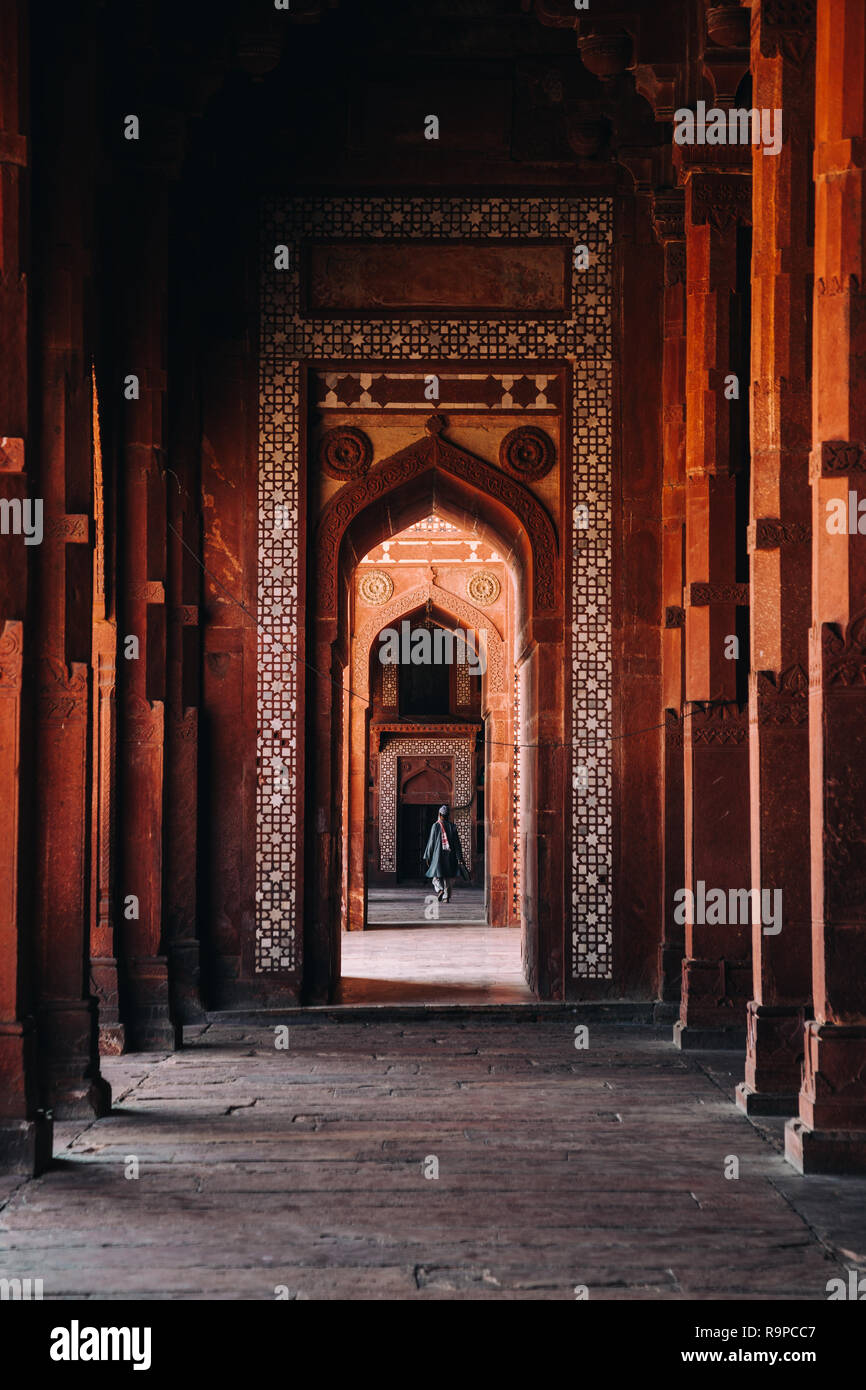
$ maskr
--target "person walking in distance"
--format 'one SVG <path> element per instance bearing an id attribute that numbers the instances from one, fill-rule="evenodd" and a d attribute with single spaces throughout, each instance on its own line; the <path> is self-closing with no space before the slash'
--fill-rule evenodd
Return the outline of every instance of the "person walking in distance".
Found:
<path id="1" fill-rule="evenodd" d="M 423 859 L 427 865 L 426 877 L 432 880 L 435 893 L 440 901 L 449 902 L 451 897 L 451 885 L 458 872 L 458 867 L 465 862 L 456 825 L 449 817 L 449 806 L 443 805 L 439 807 L 438 817 L 431 829 Z"/>

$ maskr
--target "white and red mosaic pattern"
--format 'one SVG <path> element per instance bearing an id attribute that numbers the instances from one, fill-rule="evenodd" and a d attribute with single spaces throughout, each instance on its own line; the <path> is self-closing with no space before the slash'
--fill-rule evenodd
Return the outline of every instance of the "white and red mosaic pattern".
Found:
<path id="1" fill-rule="evenodd" d="M 471 806 L 473 794 L 472 766 L 474 736 L 470 738 L 426 738 L 417 735 L 393 739 L 379 753 L 379 835 L 380 867 L 383 872 L 397 872 L 397 774 L 399 757 L 440 756 L 454 755 L 452 818 L 456 824 L 467 867 L 472 868 Z"/>
<path id="2" fill-rule="evenodd" d="M 260 373 L 257 908 L 256 969 L 271 972 L 297 971 L 301 936 L 298 866 L 302 862 L 301 809 L 297 807 L 298 751 L 304 735 L 297 727 L 299 468 L 298 423 L 300 362 L 314 362 L 321 374 L 334 362 L 358 362 L 358 371 L 383 373 L 370 364 L 440 362 L 495 364 L 500 375 L 502 362 L 538 363 L 540 374 L 550 361 L 571 364 L 573 445 L 571 562 L 569 623 L 573 763 L 570 851 L 570 920 L 571 974 L 574 979 L 611 978 L 611 755 L 610 524 L 612 296 L 611 256 L 612 201 L 605 197 L 358 197 L 269 199 L 263 208 Z M 573 317 L 555 321 L 506 316 L 493 319 L 315 319 L 301 313 L 300 245 L 306 239 L 357 238 L 549 239 L 559 237 L 589 249 L 589 269 L 574 271 Z M 289 270 L 275 270 L 275 246 L 289 246 Z M 540 406 L 528 390 L 524 409 Z M 587 768 L 586 789 L 576 770 Z"/>

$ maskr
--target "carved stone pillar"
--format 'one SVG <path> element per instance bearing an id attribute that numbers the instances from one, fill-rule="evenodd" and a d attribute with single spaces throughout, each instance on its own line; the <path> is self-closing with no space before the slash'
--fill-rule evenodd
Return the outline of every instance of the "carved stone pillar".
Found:
<path id="1" fill-rule="evenodd" d="M 811 1001 L 809 840 L 808 634 L 810 597 L 811 536 L 808 461 L 811 442 L 811 341 L 808 329 L 812 282 L 811 167 L 814 108 L 814 48 L 803 22 L 808 5 L 798 10 L 796 26 L 782 27 L 775 21 L 777 5 L 757 0 L 752 11 L 753 106 L 783 113 L 783 141 L 776 156 L 753 150 L 752 358 L 750 551 L 751 555 L 750 793 L 753 888 L 781 894 L 781 923 L 766 924 L 753 912 L 752 951 L 754 994 L 749 1006 L 745 1080 L 736 1095 L 746 1113 L 793 1113 L 799 1086 L 804 1018 Z"/>
<path id="2" fill-rule="evenodd" d="M 663 487 L 662 498 L 662 581 L 663 601 L 662 658 L 663 706 L 666 712 L 663 760 L 664 812 L 664 852 L 662 914 L 662 939 L 659 946 L 659 999 L 679 1002 L 684 948 L 684 927 L 675 920 L 675 893 L 684 885 L 683 760 L 682 718 L 684 665 L 682 592 L 684 584 L 685 474 L 686 254 L 683 189 L 671 189 L 653 195 L 653 226 L 664 251 L 664 282 L 662 392 Z"/>
<path id="3" fill-rule="evenodd" d="M 135 1051 L 175 1047 L 180 1041 L 179 1025 L 172 1016 L 164 935 L 164 804 L 166 655 L 166 478 L 163 470 L 165 369 L 164 350 L 167 280 L 168 194 L 162 173 L 143 164 L 124 177 L 117 201 L 123 257 L 115 272 L 119 332 L 122 453 L 119 486 L 119 639 L 118 684 L 119 718 L 118 922 L 122 938 L 122 1003 L 127 1045 Z M 156 113 L 145 113 L 144 121 L 156 121 Z M 136 266 L 135 277 L 127 272 L 131 260 Z"/>
<path id="4" fill-rule="evenodd" d="M 164 917 L 173 1018 L 189 1025 L 203 1020 L 199 943 L 197 933 L 198 780 L 198 719 L 200 696 L 200 608 L 201 572 L 195 558 L 201 554 L 201 525 L 196 500 L 200 495 L 198 470 L 200 402 L 198 398 L 194 332 L 186 302 L 177 311 L 175 326 L 179 350 L 173 364 L 173 386 L 168 425 L 167 534 L 167 614 Z"/>
<path id="5" fill-rule="evenodd" d="M 866 1171 L 866 533 L 858 502 L 866 493 L 866 371 L 863 348 L 866 319 L 866 268 L 864 170 L 866 139 L 866 12 L 860 0 L 819 0 L 817 14 L 815 198 L 815 286 L 813 332 L 813 449 L 811 458 L 813 551 L 809 697 L 813 987 L 814 1019 L 806 1024 L 804 1074 L 799 1099 L 799 1118 L 788 1121 L 785 1155 L 802 1172 Z"/>
<path id="6" fill-rule="evenodd" d="M 749 888 L 750 878 L 748 819 L 749 777 L 745 681 L 738 680 L 738 669 L 747 665 L 747 654 L 737 647 L 746 640 L 742 615 L 748 603 L 743 492 L 746 446 L 742 400 L 733 395 L 732 376 L 739 398 L 745 393 L 748 371 L 743 303 L 748 271 L 747 248 L 738 232 L 750 218 L 750 178 L 729 162 L 714 169 L 709 150 L 685 152 L 703 162 L 685 164 L 687 246 L 685 644 L 684 776 L 685 786 L 685 887 L 693 896 L 685 899 L 685 947 L 680 1021 L 675 1025 L 674 1040 L 681 1047 L 740 1046 L 745 1040 L 745 1008 L 750 992 L 750 927 L 704 907 L 707 892 Z"/>
<path id="7" fill-rule="evenodd" d="M 40 376 L 39 434 L 36 460 L 37 486 L 44 506 L 44 539 L 34 562 L 32 610 L 36 620 L 36 738 L 39 755 L 35 776 L 34 869 L 34 915 L 38 940 L 38 1024 L 40 1067 L 45 1099 L 59 1118 L 105 1113 L 110 1107 L 110 1089 L 99 1073 L 96 1000 L 89 992 L 90 795 L 92 568 L 90 525 L 93 491 L 91 363 L 85 331 L 85 293 L 90 274 L 89 202 L 81 196 L 81 184 L 92 178 L 87 159 L 94 146 L 88 97 L 91 81 L 86 33 L 69 21 L 42 37 L 38 101 L 42 160 L 34 185 L 34 226 L 40 230 L 35 252 L 40 290 L 36 317 Z"/>

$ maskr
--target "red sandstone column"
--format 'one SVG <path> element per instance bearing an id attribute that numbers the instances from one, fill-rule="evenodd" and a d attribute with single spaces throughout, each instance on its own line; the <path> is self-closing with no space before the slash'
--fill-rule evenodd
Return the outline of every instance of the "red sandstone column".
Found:
<path id="1" fill-rule="evenodd" d="M 508 927 L 511 913 L 511 886 L 513 853 L 512 830 L 512 769 L 513 751 L 509 740 L 511 695 L 508 690 L 487 696 L 485 728 L 489 742 L 485 752 L 485 793 L 487 908 L 489 926 Z"/>
<path id="2" fill-rule="evenodd" d="M 131 168 L 118 184 L 118 243 L 123 249 L 115 274 L 119 352 L 117 389 L 123 393 L 120 411 L 122 442 L 119 488 L 119 642 L 118 675 L 119 721 L 118 923 L 122 939 L 124 1017 L 127 1045 L 134 1050 L 170 1048 L 179 1043 L 179 1027 L 171 1014 L 164 934 L 164 811 L 166 640 L 166 478 L 162 470 L 165 369 L 163 350 L 166 311 L 168 212 L 165 179 L 129 154 Z M 146 153 L 160 137 L 153 127 L 154 113 L 144 112 L 141 133 Z"/>
<path id="3" fill-rule="evenodd" d="M 90 277 L 88 207 L 80 189 L 90 184 L 94 138 L 90 120 L 88 34 L 70 22 L 53 28 L 42 50 L 39 97 L 41 164 L 34 190 L 34 224 L 40 232 L 36 253 L 40 287 L 38 319 L 40 378 L 39 442 L 37 451 L 38 491 L 44 506 L 44 539 L 33 562 L 33 611 L 37 624 L 36 738 L 39 755 L 35 778 L 34 867 L 34 910 L 37 935 L 39 1055 L 44 1097 L 58 1117 L 104 1114 L 110 1107 L 110 1090 L 99 1073 L 96 999 L 89 993 L 90 784 L 92 603 L 92 556 L 89 546 L 93 489 L 91 369 L 85 325 L 85 287 Z"/>
<path id="4" fill-rule="evenodd" d="M 663 779 L 664 795 L 662 937 L 659 947 L 659 998 L 666 1001 L 680 1001 L 685 928 L 675 920 L 675 892 L 684 885 L 683 752 L 682 704 L 684 671 L 683 550 L 685 519 L 686 251 L 684 227 L 684 193 L 680 188 L 657 192 L 653 199 L 653 224 L 656 235 L 664 249 L 664 276 L 662 396 L 663 487 L 662 494 L 662 581 L 664 612 L 662 639 L 663 707 L 665 711 Z"/>
<path id="5" fill-rule="evenodd" d="M 51 1161 L 52 1124 L 40 1106 L 37 1081 L 36 1039 L 25 936 L 27 871 L 22 857 L 28 834 L 26 788 L 32 780 L 35 755 L 31 726 L 26 719 L 23 692 L 28 561 L 20 535 L 0 536 L 0 1171 L 37 1173 Z M 23 251 L 19 241 L 28 153 L 23 117 L 26 107 L 21 72 L 26 69 L 26 41 L 22 5 L 13 2 L 0 8 L 0 325 L 0 498 L 20 500 L 30 492 L 27 468 L 27 291 Z M 33 666 L 28 650 L 27 667 Z"/>
<path id="6" fill-rule="evenodd" d="M 799 1088 L 804 1016 L 811 998 L 809 834 L 808 643 L 811 537 L 808 461 L 811 438 L 811 341 L 808 329 L 812 285 L 811 164 L 814 91 L 814 40 L 802 23 L 786 29 L 774 22 L 773 7 L 756 1 L 752 11 L 753 106 L 782 113 L 783 146 L 776 156 L 753 150 L 753 187 L 751 464 L 751 616 L 750 731 L 752 888 L 781 894 L 781 923 L 768 925 L 753 914 L 752 949 L 754 999 L 749 1003 L 745 1081 L 737 1090 L 737 1103 L 748 1113 L 793 1113 Z"/>
<path id="7" fill-rule="evenodd" d="M 732 316 L 737 311 L 738 271 L 737 229 L 750 217 L 750 178 L 733 167 L 712 170 L 712 152 L 700 149 L 702 164 L 686 166 L 687 328 L 685 636 L 686 652 L 684 740 L 685 828 L 685 888 L 695 894 L 686 914 L 681 1013 L 673 1037 L 679 1047 L 740 1046 L 745 1040 L 745 1010 L 751 987 L 749 926 L 705 919 L 716 913 L 701 911 L 701 891 L 748 889 L 751 878 L 748 811 L 749 775 L 745 689 L 739 685 L 728 639 L 739 634 L 737 610 L 748 602 L 748 584 L 743 581 L 745 545 L 738 556 L 738 477 L 743 469 L 746 441 L 737 433 L 743 405 L 725 398 L 726 377 L 738 375 L 741 397 L 746 388 L 748 364 L 732 355 L 732 343 L 743 336 Z"/>
<path id="8" fill-rule="evenodd" d="M 164 919 L 172 1003 L 171 1014 L 180 1024 L 200 1022 L 204 1017 L 200 992 L 200 966 L 197 930 L 198 722 L 200 650 L 200 570 L 195 558 L 201 554 L 201 530 L 196 500 L 200 496 L 197 462 L 200 441 L 194 329 L 189 320 L 189 299 L 175 317 L 175 346 L 168 430 L 167 521 L 167 611 Z"/>
<path id="9" fill-rule="evenodd" d="M 813 549 L 809 711 L 811 751 L 810 777 L 814 1020 L 806 1024 L 804 1073 L 799 1099 L 799 1118 L 788 1121 L 785 1156 L 802 1172 L 866 1171 L 866 533 L 866 523 L 857 510 L 866 493 L 866 270 L 864 168 L 866 145 L 866 9 L 861 0 L 819 0 L 817 15 L 815 197 L 815 286 L 813 332 L 813 449 L 811 458 Z"/>

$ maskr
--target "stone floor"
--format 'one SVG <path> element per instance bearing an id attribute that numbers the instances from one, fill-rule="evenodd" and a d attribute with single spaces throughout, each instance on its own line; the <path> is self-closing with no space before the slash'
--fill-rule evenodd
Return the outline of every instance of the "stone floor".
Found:
<path id="1" fill-rule="evenodd" d="M 670 1029 L 600 1023 L 598 1011 L 529 1006 L 522 1011 L 458 1011 L 450 1018 L 362 1021 L 366 1014 L 290 1016 L 287 1049 L 278 1049 L 277 1017 L 253 1026 L 202 1025 L 179 1054 L 108 1058 L 104 1067 L 114 1089 L 114 1112 L 102 1121 L 58 1123 L 56 1165 L 40 1179 L 0 1184 L 0 1276 L 43 1278 L 45 1297 L 273 1299 L 278 1288 L 294 1299 L 573 1299 L 579 1285 L 597 1300 L 825 1299 L 827 1279 L 866 1265 L 866 1184 L 860 1179 L 801 1179 L 780 1153 L 781 1120 L 752 1124 L 731 1103 L 742 1060 L 722 1054 L 682 1054 L 670 1043 Z M 575 1020 L 589 1021 L 588 1049 L 574 1048 Z M 733 1157 L 740 1163 L 737 1181 L 724 1177 Z"/>
<path id="2" fill-rule="evenodd" d="M 425 921 L 410 927 L 379 927 L 361 932 L 344 932 L 341 937 L 342 974 L 339 999 L 341 1003 L 392 1004 L 419 1003 L 460 1004 L 501 1004 L 531 1002 L 534 996 L 526 984 L 521 963 L 521 930 L 445 925 Z"/>
<path id="3" fill-rule="evenodd" d="M 428 926 L 436 923 L 453 926 L 462 924 L 487 925 L 483 890 L 455 879 L 452 889 L 451 902 L 437 902 L 430 883 L 420 881 L 416 884 L 401 884 L 394 887 L 369 888 L 367 896 L 367 918 L 369 926 Z"/>

